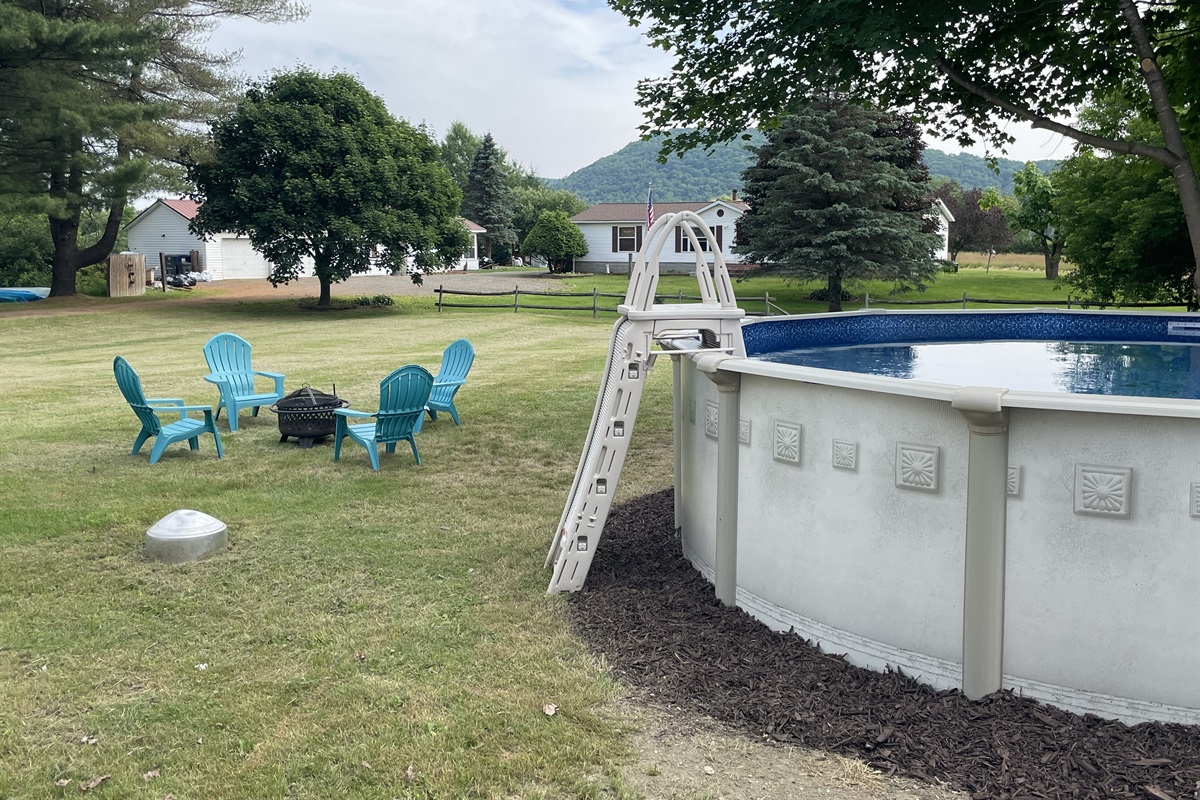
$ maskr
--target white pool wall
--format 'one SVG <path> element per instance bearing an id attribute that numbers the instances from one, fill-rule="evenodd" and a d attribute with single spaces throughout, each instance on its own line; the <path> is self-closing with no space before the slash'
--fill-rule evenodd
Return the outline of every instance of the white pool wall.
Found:
<path id="1" fill-rule="evenodd" d="M 968 424 L 949 403 L 958 387 L 733 359 L 721 368 L 741 373 L 737 562 L 737 604 L 775 629 L 792 630 L 868 668 L 898 667 L 937 688 L 961 685 Z M 1004 613 L 1003 684 L 1020 693 L 1070 709 L 1135 722 L 1150 719 L 1200 724 L 1200 508 L 1200 403 L 1015 393 L 1005 396 L 1009 425 L 1010 492 L 1007 504 Z M 680 524 L 685 554 L 711 581 L 715 566 L 716 439 L 707 423 L 719 400 L 716 386 L 684 359 L 680 395 Z M 1128 495 L 1128 517 L 1082 514 L 1076 487 L 1079 472 L 1112 477 Z M 934 487 L 898 486 L 897 460 L 915 454 L 936 460 Z M 834 440 L 842 443 L 841 468 L 834 466 Z M 845 468 L 847 446 L 853 445 L 853 469 Z"/>

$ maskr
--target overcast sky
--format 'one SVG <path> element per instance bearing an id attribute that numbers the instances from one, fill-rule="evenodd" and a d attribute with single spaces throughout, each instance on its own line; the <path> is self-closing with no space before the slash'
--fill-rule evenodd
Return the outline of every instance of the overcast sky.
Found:
<path id="1" fill-rule="evenodd" d="M 643 36 L 601 0 L 308 0 L 312 13 L 302 22 L 274 26 L 244 21 L 221 21 L 209 44 L 218 49 L 242 52 L 241 70 L 252 79 L 302 64 L 327 72 L 337 70 L 356 75 L 368 89 L 382 97 L 392 113 L 413 123 L 426 122 L 440 138 L 452 121 L 460 120 L 479 135 L 489 131 L 508 154 L 543 177 L 561 177 L 617 150 L 637 138 L 642 115 L 635 103 L 637 80 L 669 73 L 669 56 L 650 47 Z M 1058 135 L 1017 130 L 1018 144 L 1004 155 L 1022 160 L 1067 157 L 1072 147 Z M 957 152 L 955 144 L 930 143 L 942 150 Z"/>

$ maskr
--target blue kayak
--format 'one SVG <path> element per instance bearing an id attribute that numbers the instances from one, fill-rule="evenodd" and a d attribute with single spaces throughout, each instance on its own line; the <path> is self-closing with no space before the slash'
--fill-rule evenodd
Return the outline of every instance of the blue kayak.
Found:
<path id="1" fill-rule="evenodd" d="M 6 288 L 0 288 L 0 303 L 7 302 L 29 302 L 39 300 L 44 298 L 50 293 L 48 289 Z"/>

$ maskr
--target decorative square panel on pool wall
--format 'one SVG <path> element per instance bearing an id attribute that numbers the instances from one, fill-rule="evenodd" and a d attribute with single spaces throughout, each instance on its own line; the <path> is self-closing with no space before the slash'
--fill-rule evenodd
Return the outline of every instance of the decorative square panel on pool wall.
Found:
<path id="1" fill-rule="evenodd" d="M 741 444 L 749 445 L 751 441 L 751 421 L 742 417 L 739 421 L 738 438 Z"/>
<path id="2" fill-rule="evenodd" d="M 710 438 L 716 439 L 718 436 L 718 403 L 711 401 L 705 401 L 705 434 Z"/>
<path id="3" fill-rule="evenodd" d="M 1010 465 L 1007 469 L 1007 482 L 1006 493 L 1010 496 L 1020 496 L 1022 476 L 1022 467 Z"/>
<path id="4" fill-rule="evenodd" d="M 794 464 L 800 464 L 802 427 L 798 424 L 775 420 L 773 435 L 773 456 L 776 461 Z"/>
<path id="5" fill-rule="evenodd" d="M 939 489 L 939 475 L 940 447 L 908 443 L 896 443 L 896 484 L 898 488 L 937 493 Z"/>
<path id="6" fill-rule="evenodd" d="M 1127 518 L 1131 516 L 1132 468 L 1085 464 L 1076 464 L 1074 494 L 1074 514 L 1118 518 Z"/>
<path id="7" fill-rule="evenodd" d="M 1200 482 L 1195 482 L 1190 485 L 1190 516 L 1200 518 Z"/>
<path id="8" fill-rule="evenodd" d="M 832 464 L 834 468 L 846 470 L 856 470 L 857 466 L 858 443 L 848 440 L 834 439 L 832 445 Z"/>
<path id="9" fill-rule="evenodd" d="M 694 423 L 696 418 L 696 402 L 694 399 L 689 401 L 688 416 L 689 422 Z"/>

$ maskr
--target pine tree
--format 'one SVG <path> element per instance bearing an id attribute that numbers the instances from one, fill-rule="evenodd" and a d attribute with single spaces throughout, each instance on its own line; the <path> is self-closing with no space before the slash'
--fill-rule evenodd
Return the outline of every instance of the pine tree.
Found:
<path id="1" fill-rule="evenodd" d="M 494 244 L 507 248 L 515 246 L 517 238 L 513 223 L 515 208 L 514 194 L 507 180 L 503 155 L 488 132 L 474 156 L 468 175 L 468 180 L 462 203 L 462 215 L 486 229 L 485 240 L 489 258 Z"/>
<path id="2" fill-rule="evenodd" d="M 903 285 L 920 285 L 937 273 L 932 254 L 937 242 L 929 216 L 928 175 L 921 158 L 923 146 L 916 126 L 904 118 L 871 108 L 834 102 L 812 103 L 781 120 L 779 127 L 767 133 L 767 142 L 756 150 L 756 162 L 742 174 L 749 210 L 741 221 L 740 240 L 746 257 L 763 265 L 764 270 L 800 281 L 824 280 L 830 311 L 839 311 L 845 284 L 863 279 L 889 279 Z"/>
<path id="3" fill-rule="evenodd" d="M 216 17 L 237 16 L 269 21 L 293 18 L 303 12 L 289 0 L 40 0 L 4 0 L 0 5 L 0 191 L 9 210 L 45 214 L 53 247 L 51 295 L 75 294 L 75 275 L 81 267 L 104 260 L 114 248 L 127 201 L 152 189 L 177 188 L 182 174 L 175 163 L 182 143 L 195 137 L 195 128 L 222 110 L 235 82 L 228 70 L 234 57 L 205 51 L 202 40 Z M 106 223 L 95 241 L 81 241 L 81 220 L 90 210 L 106 216 Z"/>

